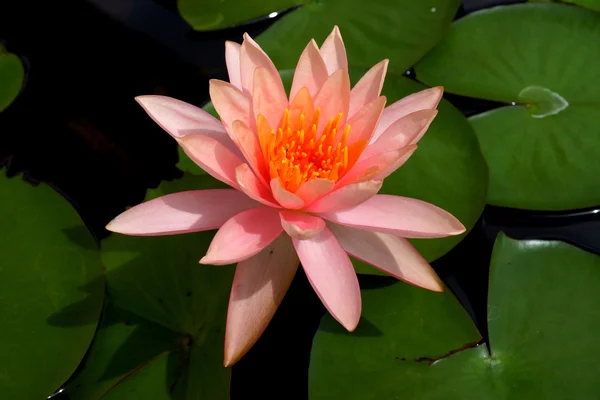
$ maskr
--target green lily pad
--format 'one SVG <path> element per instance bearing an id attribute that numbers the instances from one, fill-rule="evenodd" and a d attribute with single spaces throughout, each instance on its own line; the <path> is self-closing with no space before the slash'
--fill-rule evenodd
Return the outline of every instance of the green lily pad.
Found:
<path id="1" fill-rule="evenodd" d="M 96 243 L 70 204 L 46 184 L 33 187 L 19 178 L 8 179 L 3 173 L 0 177 L 0 224 L 3 230 L 0 240 L 0 333 L 2 348 L 0 352 L 0 391 L 3 397 L 9 399 L 43 399 L 60 387 L 74 372 L 90 345 L 100 316 L 104 294 L 104 281 L 102 277 L 102 268 Z"/>
<path id="2" fill-rule="evenodd" d="M 524 4 L 483 10 L 459 20 L 440 44 L 416 66 L 417 77 L 428 84 L 445 86 L 447 91 L 463 95 L 515 104 L 476 116 L 471 119 L 490 169 L 489 204 L 527 209 L 556 210 L 588 207 L 600 204 L 600 187 L 597 183 L 600 167 L 596 160 L 600 157 L 600 98 L 597 94 L 600 90 L 600 53 L 589 50 L 589 43 L 600 43 L 600 14 L 577 7 L 555 4 Z"/>
<path id="3" fill-rule="evenodd" d="M 19 58 L 15 55 L 7 52 L 0 43 L 0 113 L 1 112 L 10 105 L 17 96 L 23 83 L 24 75 L 24 71 L 23 66 Z"/>
<path id="4" fill-rule="evenodd" d="M 121 310 L 108 301 L 105 307 L 102 322 L 89 353 L 88 353 L 80 371 L 67 388 L 67 393 L 72 400 L 90 400 L 121 397 L 131 391 L 123 388 L 126 380 L 134 382 L 131 388 L 150 388 L 155 395 L 146 398 L 168 399 L 169 388 L 175 381 L 175 376 L 159 375 L 165 369 L 159 365 L 169 358 L 169 353 L 184 348 L 186 337 L 144 319 L 132 313 Z M 148 368 L 157 372 L 147 372 Z"/>
<path id="5" fill-rule="evenodd" d="M 223 349 L 226 312 L 234 268 L 230 266 L 211 266 L 201 265 L 197 262 L 204 256 L 214 235 L 214 231 L 181 235 L 148 237 L 136 237 L 114 234 L 102 243 L 102 259 L 107 271 L 106 277 L 109 296 L 116 306 L 185 337 L 190 342 L 181 357 L 187 360 L 179 370 L 170 392 L 177 393 L 176 398 L 210 398 L 215 400 L 228 398 L 230 371 L 223 367 Z M 146 200 L 166 194 L 187 190 L 195 190 L 221 187 L 225 186 L 208 175 L 193 176 L 188 174 L 181 179 L 170 182 L 163 182 L 158 189 L 149 191 Z M 140 385 L 153 384 L 151 379 L 147 380 L 141 379 Z M 194 373 L 193 380 L 185 376 L 190 373 Z M 135 388 L 137 384 L 128 383 L 128 387 Z"/>
<path id="6" fill-rule="evenodd" d="M 178 150 L 179 160 L 176 167 L 185 172 L 190 173 L 196 175 L 206 175 L 206 172 L 190 159 L 180 146 L 178 146 Z"/>
<path id="7" fill-rule="evenodd" d="M 278 12 L 310 1 L 306 0 L 195 0 L 177 0 L 177 6 L 180 14 L 196 31 L 209 31 L 227 28 L 242 24 L 275 13 L 275 17 Z"/>
<path id="8" fill-rule="evenodd" d="M 298 58 L 309 41 L 314 38 L 320 45 L 335 25 L 339 26 L 345 43 L 350 67 L 367 69 L 386 58 L 390 59 L 389 70 L 402 73 L 411 67 L 433 47 L 446 33 L 460 5 L 459 0 L 426 0 L 422 1 L 406 0 L 313 0 L 308 4 L 297 9 L 284 16 L 258 37 L 258 41 L 279 69 L 295 69 Z"/>
<path id="9" fill-rule="evenodd" d="M 600 347 L 596 333 L 600 326 L 600 316 L 592 306 L 600 301 L 600 257 L 561 242 L 532 240 L 516 241 L 501 234 L 497 240 L 491 262 L 488 321 L 490 345 L 473 346 L 475 335 L 471 323 L 464 314 L 450 312 L 456 301 L 447 297 L 438 303 L 423 300 L 436 295 L 400 283 L 387 288 L 363 292 L 363 315 L 368 324 L 361 323 L 354 334 L 343 333 L 330 316 L 325 316 L 314 342 L 310 366 L 311 399 L 357 398 L 366 399 L 403 398 L 463 400 L 494 399 L 595 399 L 600 388 L 597 377 L 600 372 L 596 358 Z"/>
<path id="10" fill-rule="evenodd" d="M 571 4 L 579 6 L 600 12 L 600 0 L 561 0 L 563 1 L 562 2 Z M 529 2 L 553 2 L 558 3 L 562 1 L 555 0 L 529 0 Z"/>

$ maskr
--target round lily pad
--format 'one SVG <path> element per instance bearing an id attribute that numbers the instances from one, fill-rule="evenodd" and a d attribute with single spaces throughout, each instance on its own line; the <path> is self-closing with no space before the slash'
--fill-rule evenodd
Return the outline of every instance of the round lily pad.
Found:
<path id="1" fill-rule="evenodd" d="M 24 75 L 24 71 L 23 66 L 19 58 L 14 54 L 7 52 L 0 43 L 0 112 L 1 112 L 12 103 L 18 94 L 23 83 Z"/>
<path id="2" fill-rule="evenodd" d="M 18 177 L 10 179 L 0 174 L 0 222 L 3 232 L 0 236 L 0 339 L 2 346 L 0 353 L 0 393 L 6 399 L 44 399 L 60 387 L 74 372 L 90 345 L 98 322 L 104 296 L 104 282 L 99 254 L 96 243 L 70 204 L 46 184 L 33 187 Z"/>
<path id="3" fill-rule="evenodd" d="M 508 106 L 476 116 L 471 119 L 490 169 L 489 204 L 527 209 L 558 210 L 594 206 L 600 203 L 600 186 L 597 182 L 600 171 L 600 120 L 597 116 L 600 112 L 600 52 L 590 51 L 590 43 L 600 43 L 600 14 L 574 6 L 554 4 L 522 4 L 484 10 L 470 15 L 455 23 L 447 36 L 416 67 L 417 77 L 428 84 L 445 86 L 447 91 L 462 95 L 505 102 Z"/>
<path id="4" fill-rule="evenodd" d="M 368 68 L 386 58 L 390 58 L 389 70 L 402 73 L 412 66 L 440 40 L 447 31 L 460 5 L 460 0 L 425 0 L 421 1 L 407 0 L 313 0 L 284 16 L 258 37 L 258 41 L 279 69 L 295 69 L 298 58 L 309 41 L 314 38 L 320 45 L 330 33 L 334 25 L 339 25 L 347 51 L 349 66 L 357 68 Z"/>
<path id="5" fill-rule="evenodd" d="M 363 318 L 354 334 L 344 333 L 330 316 L 325 316 L 315 338 L 311 357 L 310 376 L 311 399 L 361 398 L 366 399 L 399 398 L 464 400 L 495 399 L 595 399 L 600 388 L 597 377 L 600 372 L 596 357 L 600 349 L 596 333 L 600 326 L 600 315 L 592 309 L 600 300 L 600 257 L 561 242 L 532 240 L 516 241 L 501 234 L 496 242 L 491 263 L 488 311 L 489 345 L 477 345 L 473 325 L 464 312 L 458 312 L 452 295 L 431 293 L 400 283 L 390 287 L 363 292 Z M 433 302 L 433 296 L 439 296 L 440 302 Z"/>
<path id="6" fill-rule="evenodd" d="M 114 234 L 102 243 L 102 260 L 106 268 L 106 277 L 109 297 L 115 306 L 173 332 L 174 337 L 184 338 L 169 343 L 171 351 L 165 359 L 173 360 L 173 369 L 178 365 L 170 392 L 179 393 L 175 398 L 195 398 L 228 399 L 230 371 L 223 367 L 223 348 L 226 312 L 234 270 L 234 266 L 216 266 L 200 265 L 199 260 L 205 255 L 215 231 L 208 231 L 181 235 L 145 237 L 137 237 Z M 223 184 L 206 175 L 195 176 L 187 174 L 181 179 L 170 182 L 163 182 L 157 189 L 148 191 L 146 200 L 167 194 L 187 190 L 196 190 L 223 187 Z M 119 385 L 126 382 L 127 386 L 121 389 L 125 393 L 122 398 L 144 397 L 140 395 L 125 397 L 131 389 L 143 393 L 145 385 L 155 385 L 154 378 L 148 377 L 135 382 L 127 380 L 119 381 Z M 152 377 L 152 370 L 160 367 L 160 363 L 147 373 Z M 154 340 L 149 337 L 143 340 Z"/>
<path id="7" fill-rule="evenodd" d="M 208 31 L 222 29 L 231 27 L 252 21 L 262 17 L 270 16 L 275 17 L 281 11 L 310 1 L 306 0 L 228 0 L 227 2 L 224 0 L 177 0 L 177 6 L 180 14 L 195 30 L 202 31 Z"/>
<path id="8" fill-rule="evenodd" d="M 562 2 L 572 4 L 593 10 L 600 12 L 600 0 L 561 0 L 563 1 L 557 0 L 529 0 L 529 2 L 556 2 L 554 3 Z"/>

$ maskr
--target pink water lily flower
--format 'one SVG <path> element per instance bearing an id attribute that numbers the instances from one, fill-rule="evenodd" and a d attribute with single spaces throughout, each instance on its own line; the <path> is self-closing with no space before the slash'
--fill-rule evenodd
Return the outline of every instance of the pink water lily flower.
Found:
<path id="1" fill-rule="evenodd" d="M 356 328 L 361 314 L 361 297 L 358 281 L 349 254 L 401 280 L 435 291 L 442 291 L 443 287 L 433 269 L 405 238 L 437 238 L 464 233 L 465 227 L 448 212 L 421 200 L 391 195 L 378 195 L 383 180 L 403 164 L 417 148 L 417 144 L 436 115 L 443 89 L 437 86 L 406 97 L 385 108 L 386 98 L 380 95 L 388 63 L 387 59 L 372 67 L 352 89 L 350 83 L 345 47 L 339 30 L 336 26 L 321 47 L 312 40 L 300 56 L 288 98 L 277 69 L 268 56 L 253 39 L 245 35 L 242 45 L 226 42 L 226 58 L 230 83 L 214 79 L 210 83 L 210 96 L 221 121 L 201 109 L 173 98 L 152 95 L 138 97 L 137 101 L 158 124 L 176 139 L 190 158 L 213 177 L 229 185 L 231 189 L 194 190 L 166 195 L 131 208 L 113 220 L 106 229 L 128 235 L 167 235 L 219 229 L 201 263 L 220 265 L 237 263 L 227 315 L 224 364 L 232 365 L 248 351 L 265 329 L 291 283 L 300 261 L 313 288 L 331 315 L 350 332 Z"/>

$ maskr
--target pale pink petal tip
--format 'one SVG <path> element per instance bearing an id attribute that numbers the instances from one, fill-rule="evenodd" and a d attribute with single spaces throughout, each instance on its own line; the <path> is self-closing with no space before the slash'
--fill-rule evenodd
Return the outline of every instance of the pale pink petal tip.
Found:
<path id="1" fill-rule="evenodd" d="M 293 238 L 303 240 L 311 238 L 315 236 L 324 229 L 326 225 L 323 219 L 309 214 L 285 210 L 280 211 L 281 224 L 286 233 Z"/>

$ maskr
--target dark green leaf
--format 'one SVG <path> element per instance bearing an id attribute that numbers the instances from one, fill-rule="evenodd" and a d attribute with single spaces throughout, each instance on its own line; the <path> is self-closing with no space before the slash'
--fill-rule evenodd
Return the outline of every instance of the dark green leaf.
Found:
<path id="1" fill-rule="evenodd" d="M 177 0 L 178 9 L 181 15 L 195 30 L 202 31 L 208 31 L 221 29 L 235 26 L 284 10 L 303 3 L 308 3 L 308 0 L 201 0 Z"/>
<path id="2" fill-rule="evenodd" d="M 114 234 L 102 244 L 102 258 L 107 270 L 108 293 L 117 306 L 189 338 L 189 345 L 183 357 L 188 360 L 178 373 L 173 389 L 177 399 L 197 398 L 201 393 L 211 393 L 210 398 L 216 400 L 228 397 L 229 371 L 223 367 L 223 350 L 225 319 L 230 287 L 234 270 L 232 266 L 206 266 L 198 263 L 207 250 L 214 233 L 209 231 L 182 235 L 155 237 L 134 237 Z M 206 189 L 225 186 L 208 175 L 188 176 L 172 182 L 163 182 L 158 189 L 149 191 L 146 200 L 170 193 L 186 190 Z M 187 377 L 189 371 L 196 373 L 191 381 Z M 126 379 L 127 387 L 137 387 Z M 151 384 L 144 380 L 139 385 Z"/>
<path id="3" fill-rule="evenodd" d="M 23 66 L 19 58 L 15 55 L 7 52 L 0 43 L 0 112 L 1 112 L 12 103 L 20 91 L 24 77 L 24 71 Z"/>
<path id="4" fill-rule="evenodd" d="M 311 2 L 284 16 L 265 32 L 259 36 L 258 41 L 279 69 L 294 69 L 302 51 L 313 37 L 320 45 L 336 24 L 340 28 L 347 51 L 350 67 L 366 69 L 386 58 L 390 59 L 390 71 L 402 73 L 413 65 L 443 37 L 453 19 L 460 4 L 459 0 L 425 0 L 421 1 L 407 0 L 324 0 Z"/>
<path id="5" fill-rule="evenodd" d="M 361 323 L 354 334 L 343 333 L 331 317 L 326 316 L 315 339 L 311 359 L 311 399 L 359 398 L 364 399 L 389 399 L 393 398 L 467 400 L 491 399 L 595 399 L 599 391 L 597 355 L 600 349 L 596 334 L 600 326 L 600 315 L 594 306 L 600 302 L 600 257 L 560 242 L 532 240 L 519 242 L 500 235 L 496 243 L 491 261 L 488 319 L 490 346 L 473 347 L 469 337 L 475 337 L 472 325 L 464 315 L 460 318 L 445 309 L 456 304 L 449 294 L 439 304 L 421 301 L 403 294 L 407 287 L 400 284 L 387 288 L 364 292 L 364 317 L 370 324 Z M 455 333 L 468 331 L 472 334 L 464 336 L 462 348 L 457 345 L 461 336 Z M 421 290 L 422 299 L 436 295 Z"/>
<path id="6" fill-rule="evenodd" d="M 466 17 L 455 23 L 448 35 L 416 68 L 418 78 L 431 85 L 444 85 L 448 91 L 462 95 L 516 104 L 473 117 L 472 121 L 490 169 L 490 185 L 488 201 L 493 204 L 520 208 L 549 210 L 579 208 L 597 205 L 600 201 L 600 186 L 596 184 L 600 171 L 600 121 L 597 117 L 600 112 L 600 53 L 589 49 L 590 43 L 600 43 L 600 14 L 572 6 L 553 4 L 525 4 L 484 10 Z"/>
<path id="7" fill-rule="evenodd" d="M 0 237 L 0 317 L 1 324 L 0 339 L 2 346 L 0 353 L 0 391 L 5 399 L 42 399 L 54 392 L 71 376 L 86 352 L 94 334 L 100 313 L 104 295 L 104 281 L 102 277 L 102 268 L 96 243 L 81 221 L 77 213 L 67 201 L 45 184 L 33 187 L 18 178 L 8 179 L 2 174 L 0 178 L 0 223 L 3 233 Z"/>

